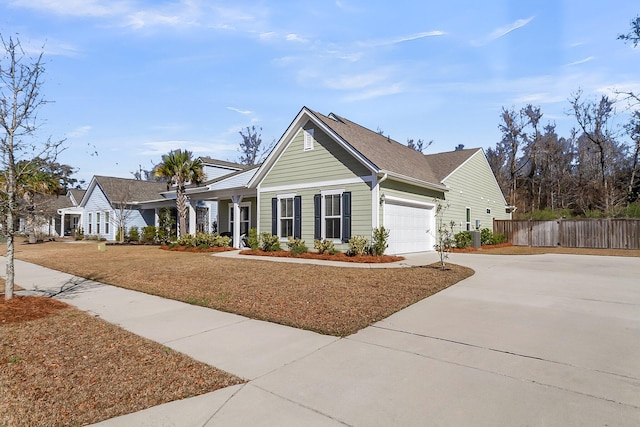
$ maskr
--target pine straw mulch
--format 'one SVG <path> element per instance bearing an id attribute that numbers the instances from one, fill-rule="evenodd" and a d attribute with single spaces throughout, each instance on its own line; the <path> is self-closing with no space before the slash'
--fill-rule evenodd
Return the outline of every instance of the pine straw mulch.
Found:
<path id="1" fill-rule="evenodd" d="M 349 255 L 340 252 L 335 254 L 331 254 L 325 253 L 321 254 L 312 252 L 309 252 L 297 255 L 293 255 L 290 251 L 272 251 L 252 250 L 248 249 L 240 251 L 240 255 L 263 256 L 310 259 L 358 263 L 385 263 L 396 262 L 404 260 L 405 257 L 388 255 L 377 256 L 369 255 Z"/>
<path id="2" fill-rule="evenodd" d="M 172 299 L 330 335 L 346 336 L 374 323 L 473 274 L 471 269 L 450 264 L 450 269 L 445 271 L 434 268 L 392 268 L 370 269 L 270 262 L 258 257 L 231 259 L 204 253 L 171 252 L 148 246 L 125 246 L 109 247 L 104 251 L 97 250 L 96 244 L 72 244 L 58 241 L 35 245 L 18 245 L 16 254 L 17 258 L 97 281 Z"/>
<path id="3" fill-rule="evenodd" d="M 194 360 L 164 346 L 142 338 L 71 307 L 57 300 L 43 297 L 15 297 L 7 303 L 0 293 L 0 397 L 0 426 L 69 426 L 86 425 L 172 401 L 213 391 L 220 388 L 242 383 L 241 379 Z"/>

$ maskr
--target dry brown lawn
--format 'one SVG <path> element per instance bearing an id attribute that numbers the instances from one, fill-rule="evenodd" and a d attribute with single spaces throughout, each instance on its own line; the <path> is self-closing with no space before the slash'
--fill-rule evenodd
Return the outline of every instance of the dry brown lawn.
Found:
<path id="1" fill-rule="evenodd" d="M 272 262 L 247 256 L 247 259 L 230 259 L 213 256 L 207 253 L 189 253 L 166 251 L 153 246 L 107 246 L 105 251 L 99 251 L 96 243 L 49 242 L 42 244 L 17 246 L 16 258 L 101 282 L 177 300 L 330 335 L 346 336 L 388 316 L 473 274 L 469 268 L 452 265 L 445 271 L 433 268 L 403 268 L 375 269 L 349 268 Z"/>
<path id="2" fill-rule="evenodd" d="M 192 359 L 167 347 L 142 338 L 53 299 L 41 297 L 17 297 L 7 302 L 0 294 L 0 426 L 72 426 L 85 425 L 171 401 L 201 394 L 244 382 L 238 378 Z"/>

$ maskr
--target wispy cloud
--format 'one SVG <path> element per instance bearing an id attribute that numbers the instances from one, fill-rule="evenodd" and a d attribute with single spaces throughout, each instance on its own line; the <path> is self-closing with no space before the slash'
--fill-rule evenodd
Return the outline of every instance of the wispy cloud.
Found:
<path id="1" fill-rule="evenodd" d="M 294 33 L 290 33 L 285 37 L 287 41 L 299 42 L 304 43 L 308 42 L 308 40 Z"/>
<path id="2" fill-rule="evenodd" d="M 381 72 L 374 72 L 356 75 L 349 75 L 337 78 L 325 80 L 325 86 L 331 89 L 340 90 L 358 90 L 366 87 L 371 86 L 386 80 L 389 74 L 386 70 Z"/>
<path id="3" fill-rule="evenodd" d="M 228 106 L 227 109 L 241 114 L 244 115 L 248 115 L 253 114 L 253 112 L 249 110 L 242 110 L 235 107 Z"/>
<path id="4" fill-rule="evenodd" d="M 207 143 L 185 140 L 168 140 L 166 141 L 155 141 L 147 142 L 142 144 L 144 148 L 138 153 L 142 155 L 160 156 L 173 150 L 180 149 L 192 151 L 195 155 L 202 154 L 218 153 L 221 151 L 231 151 L 237 149 L 236 145 L 225 143 Z"/>
<path id="5" fill-rule="evenodd" d="M 498 28 L 491 32 L 484 40 L 480 41 L 473 41 L 472 44 L 478 46 L 485 45 L 503 37 L 516 30 L 524 27 L 534 20 L 535 16 L 530 17 L 525 19 L 519 19 L 511 23 L 504 26 Z"/>
<path id="6" fill-rule="evenodd" d="M 99 17 L 119 15 L 132 9 L 130 5 L 127 1 L 112 1 L 106 2 L 99 0 L 12 0 L 9 4 L 14 7 L 27 8 L 42 11 L 50 11 L 60 15 L 71 16 Z"/>
<path id="7" fill-rule="evenodd" d="M 85 136 L 91 131 L 92 127 L 88 125 L 84 125 L 86 126 L 82 126 L 78 127 L 67 133 L 67 137 L 70 138 L 81 138 Z"/>
<path id="8" fill-rule="evenodd" d="M 442 36 L 446 34 L 445 32 L 437 30 L 427 31 L 409 35 L 396 37 L 387 39 L 363 41 L 356 43 L 360 46 L 369 47 L 375 47 L 392 45 L 426 38 Z"/>
<path id="9" fill-rule="evenodd" d="M 382 85 L 371 88 L 360 92 L 354 93 L 349 95 L 344 98 L 345 101 L 350 102 L 374 99 L 375 98 L 392 95 L 405 92 L 406 91 L 404 85 L 401 83 L 395 83 L 388 85 Z"/>
<path id="10" fill-rule="evenodd" d="M 590 56 L 588 57 L 578 61 L 572 62 L 565 65 L 568 67 L 578 65 L 586 63 L 595 59 L 595 56 Z"/>

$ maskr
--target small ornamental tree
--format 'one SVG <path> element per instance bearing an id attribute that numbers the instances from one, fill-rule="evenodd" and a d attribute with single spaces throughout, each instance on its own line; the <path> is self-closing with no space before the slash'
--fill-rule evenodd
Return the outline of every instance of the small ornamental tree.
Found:
<path id="1" fill-rule="evenodd" d="M 454 236 L 453 229 L 455 225 L 454 220 L 447 224 L 444 219 L 444 214 L 450 205 L 448 203 L 444 204 L 442 200 L 435 198 L 434 202 L 436 205 L 435 217 L 436 221 L 435 240 L 436 238 L 435 249 L 439 254 L 441 269 L 446 270 L 446 263 L 454 241 Z"/>

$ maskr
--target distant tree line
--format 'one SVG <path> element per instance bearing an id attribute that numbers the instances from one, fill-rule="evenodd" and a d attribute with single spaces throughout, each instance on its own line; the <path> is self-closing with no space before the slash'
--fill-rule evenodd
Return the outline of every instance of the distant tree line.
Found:
<path id="1" fill-rule="evenodd" d="M 586 96 L 580 89 L 569 96 L 570 114 L 575 120 L 575 125 L 568 135 L 559 135 L 553 122 L 542 123 L 543 112 L 540 107 L 528 104 L 520 109 L 502 107 L 499 126 L 502 137 L 495 147 L 489 148 L 486 154 L 492 169 L 508 203 L 517 208 L 517 216 L 534 216 L 546 211 L 552 216 L 560 212 L 564 215 L 589 216 L 631 216 L 640 217 L 640 180 L 639 173 L 640 135 L 640 97 L 634 92 L 618 92 L 617 101 L 604 94 L 598 98 Z M 640 17 L 632 20 L 632 29 L 628 34 L 620 35 L 619 39 L 630 42 L 636 46 L 640 41 Z M 617 104 L 629 115 L 623 126 L 616 126 L 621 117 L 616 108 Z"/>

